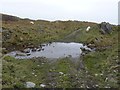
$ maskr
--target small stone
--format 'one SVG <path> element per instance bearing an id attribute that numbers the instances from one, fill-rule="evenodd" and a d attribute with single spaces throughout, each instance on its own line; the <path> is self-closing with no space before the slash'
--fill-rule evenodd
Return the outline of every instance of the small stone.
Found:
<path id="1" fill-rule="evenodd" d="M 118 71 L 114 70 L 112 71 L 116 73 Z"/>
<path id="2" fill-rule="evenodd" d="M 79 86 L 82 88 L 83 88 L 83 86 Z"/>
<path id="3" fill-rule="evenodd" d="M 23 39 L 24 38 L 20 37 L 20 40 L 23 41 Z"/>
<path id="4" fill-rule="evenodd" d="M 89 88 L 91 87 L 87 86 L 85 87 Z"/>
<path id="5" fill-rule="evenodd" d="M 97 87 L 100 85 L 95 85 Z"/>
<path id="6" fill-rule="evenodd" d="M 109 86 L 105 86 L 105 88 L 111 88 Z"/>
<path id="7" fill-rule="evenodd" d="M 52 72 L 52 69 L 48 70 L 51 72 Z"/>
<path id="8" fill-rule="evenodd" d="M 98 76 L 98 74 L 95 74 L 95 76 Z"/>
<path id="9" fill-rule="evenodd" d="M 67 76 L 65 73 L 64 76 Z"/>
<path id="10" fill-rule="evenodd" d="M 63 72 L 59 72 L 59 74 L 63 75 L 64 73 Z"/>
<path id="11" fill-rule="evenodd" d="M 19 51 L 16 51 L 16 56 L 26 56 L 26 54 Z"/>
<path id="12" fill-rule="evenodd" d="M 39 67 L 41 65 L 36 65 Z"/>
<path id="13" fill-rule="evenodd" d="M 30 48 L 27 48 L 26 50 L 25 48 L 23 52 L 28 53 L 30 53 Z"/>
<path id="14" fill-rule="evenodd" d="M 35 70 L 32 71 L 35 72 Z"/>
<path id="15" fill-rule="evenodd" d="M 26 82 L 26 87 L 29 88 L 34 88 L 35 87 L 35 83 L 31 82 Z"/>
<path id="16" fill-rule="evenodd" d="M 45 87 L 47 85 L 41 84 L 40 83 L 40 87 Z"/>
<path id="17" fill-rule="evenodd" d="M 36 73 L 31 73 L 34 75 Z"/>
<path id="18" fill-rule="evenodd" d="M 105 83 L 108 79 L 107 77 L 105 80 Z"/>

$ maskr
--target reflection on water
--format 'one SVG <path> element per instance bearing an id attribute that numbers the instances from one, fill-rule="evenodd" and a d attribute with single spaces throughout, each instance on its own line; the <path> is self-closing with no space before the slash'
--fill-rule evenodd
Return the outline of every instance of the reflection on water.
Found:
<path id="1" fill-rule="evenodd" d="M 80 47 L 84 47 L 87 48 L 86 46 L 82 46 L 84 45 L 80 43 L 73 43 L 75 42 L 68 43 L 58 42 L 54 42 L 50 44 L 43 44 L 41 48 L 37 48 L 36 51 L 34 51 L 31 49 L 30 48 L 29 53 L 23 53 L 19 51 L 14 51 L 8 54 L 18 59 L 23 59 L 36 57 L 40 57 L 53 58 L 59 58 L 70 57 L 75 58 L 80 57 L 80 55 L 82 52 L 80 48 Z"/>

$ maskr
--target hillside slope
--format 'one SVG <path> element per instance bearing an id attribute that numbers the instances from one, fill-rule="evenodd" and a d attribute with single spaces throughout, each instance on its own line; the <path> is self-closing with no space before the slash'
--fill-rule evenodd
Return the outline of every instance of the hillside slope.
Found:
<path id="1" fill-rule="evenodd" d="M 29 46 L 35 46 L 41 43 L 47 42 L 58 41 L 62 40 L 65 37 L 69 34 L 79 29 L 86 28 L 88 27 L 86 26 L 97 27 L 97 24 L 95 23 L 84 22 L 76 21 L 55 21 L 53 22 L 41 20 L 35 20 L 25 19 L 21 19 L 16 17 L 4 15 L 3 16 L 2 28 L 3 30 L 3 47 L 7 49 L 8 51 L 12 51 L 9 49 L 14 49 L 18 50 L 22 48 L 25 48 Z M 34 22 L 34 24 L 31 24 L 31 22 Z"/>
<path id="2" fill-rule="evenodd" d="M 3 78 L 2 85 L 3 83 L 3 88 L 25 88 L 25 83 L 29 81 L 33 82 L 36 84 L 35 88 L 41 88 L 40 84 L 45 84 L 47 88 L 116 88 L 114 89 L 119 88 L 119 74 L 118 69 L 119 67 L 118 62 L 119 64 L 118 54 L 119 50 L 118 49 L 118 45 L 120 48 L 120 44 L 118 44 L 118 34 L 120 30 L 118 30 L 118 26 L 112 25 L 112 29 L 111 33 L 107 34 L 102 34 L 99 25 L 100 24 L 88 22 L 74 21 L 57 21 L 51 22 L 49 21 L 39 20 L 21 19 L 13 20 L 13 16 L 9 21 L 8 18 L 9 16 L 3 20 L 2 32 L 3 38 L 3 54 L 15 50 L 21 50 L 28 47 L 36 47 L 42 43 L 49 42 L 57 41 L 66 42 L 78 42 L 86 44 L 87 46 L 91 48 L 95 48 L 95 51 L 93 52 L 86 53 L 85 55 L 81 56 L 80 60 L 76 63 L 75 63 L 68 58 L 65 58 L 59 59 L 53 62 L 52 61 L 45 58 L 38 58 L 19 60 L 12 57 L 8 56 L 3 57 Z M 84 65 L 83 69 L 80 66 L 79 67 L 81 60 Z M 86 32 L 86 28 L 89 26 L 91 27 L 90 31 Z"/>

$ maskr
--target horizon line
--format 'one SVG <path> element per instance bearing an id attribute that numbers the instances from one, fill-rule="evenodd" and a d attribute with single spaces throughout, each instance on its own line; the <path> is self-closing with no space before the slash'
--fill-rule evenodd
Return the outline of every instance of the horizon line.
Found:
<path id="1" fill-rule="evenodd" d="M 95 21 L 83 20 L 69 19 L 57 19 L 53 20 L 47 19 L 38 18 L 34 19 L 36 18 L 26 17 L 27 16 L 23 17 L 18 15 L 5 13 L 1 12 L 0 13 L 1 14 L 3 14 L 11 16 L 16 17 L 23 19 L 28 19 L 36 21 L 34 20 L 40 20 L 53 22 L 58 21 L 73 21 L 86 22 L 97 23 L 98 24 L 102 22 L 99 21 Z M 106 21 L 102 21 L 105 22 L 115 25 L 120 25 L 117 23 L 118 24 L 109 22 Z"/>

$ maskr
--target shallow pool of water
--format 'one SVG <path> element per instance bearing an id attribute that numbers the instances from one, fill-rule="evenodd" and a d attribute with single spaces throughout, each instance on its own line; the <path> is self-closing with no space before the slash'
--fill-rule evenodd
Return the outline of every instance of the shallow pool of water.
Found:
<path id="1" fill-rule="evenodd" d="M 61 58 L 68 57 L 75 58 L 80 57 L 80 56 L 82 52 L 80 48 L 83 47 L 88 48 L 86 49 L 90 49 L 85 46 L 82 45 L 84 44 L 78 43 L 73 43 L 75 42 L 68 43 L 58 42 L 54 42 L 50 44 L 45 44 L 42 46 L 42 50 L 38 51 L 39 48 L 36 49 L 36 51 L 32 51 L 32 50 L 31 48 L 28 56 L 28 53 L 23 53 L 19 51 L 14 51 L 8 54 L 18 59 L 23 59 L 36 57 L 40 57 L 53 58 Z"/>

